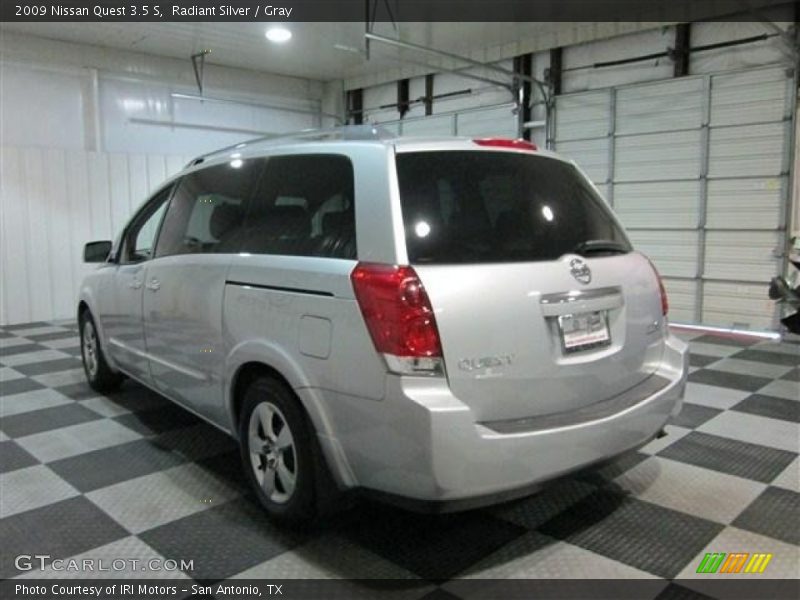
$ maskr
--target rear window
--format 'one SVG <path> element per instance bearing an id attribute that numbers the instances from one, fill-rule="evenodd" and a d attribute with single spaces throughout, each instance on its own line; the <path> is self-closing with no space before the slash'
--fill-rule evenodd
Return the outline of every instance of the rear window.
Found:
<path id="1" fill-rule="evenodd" d="M 595 254 L 627 252 L 632 249 L 624 233 L 611 216 L 604 202 L 574 166 L 564 162 L 539 156 L 502 152 L 460 151 L 398 153 L 396 160 L 408 256 L 411 263 L 480 263 L 554 260 L 569 252 L 584 254 L 587 247 Z"/>

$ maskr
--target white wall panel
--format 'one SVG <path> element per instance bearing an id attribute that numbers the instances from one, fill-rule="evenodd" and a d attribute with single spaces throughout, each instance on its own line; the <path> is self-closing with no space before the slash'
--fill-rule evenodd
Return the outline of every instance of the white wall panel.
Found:
<path id="1" fill-rule="evenodd" d="M 780 122 L 733 127 L 712 128 L 710 135 L 709 177 L 739 177 L 778 176 L 788 167 L 784 153 L 785 143 L 785 136 L 788 136 L 788 122 Z"/>
<path id="2" fill-rule="evenodd" d="M 190 160 L 188 156 L 137 155 L 92 153 L 76 150 L 31 148 L 4 146 L 0 148 L 0 206 L 2 213 L 2 255 L 0 264 L 3 279 L 0 312 L 0 323 L 4 324 L 74 317 L 79 282 L 91 266 L 82 264 L 83 245 L 88 241 L 114 238 L 132 213 L 166 177 L 182 168 Z"/>
<path id="3" fill-rule="evenodd" d="M 514 138 L 518 137 L 518 122 L 517 115 L 512 112 L 512 107 L 508 105 L 495 108 L 489 108 L 459 113 L 456 126 L 457 134 L 463 136 L 493 136 Z"/>
<path id="4" fill-rule="evenodd" d="M 700 130 L 685 131 L 628 136 L 616 138 L 615 160 L 615 182 L 678 179 L 693 179 L 700 176 Z"/>
<path id="5" fill-rule="evenodd" d="M 425 136 L 454 135 L 454 118 L 450 115 L 443 115 L 439 116 L 432 116 L 421 119 L 404 120 L 401 125 L 403 136 Z"/>
<path id="6" fill-rule="evenodd" d="M 782 246 L 781 232 L 748 231 L 745 235 L 737 231 L 719 231 L 713 230 L 706 233 L 705 276 L 711 279 L 723 279 L 767 282 L 778 273 L 778 264 L 775 254 Z"/>
<path id="7" fill-rule="evenodd" d="M 787 78 L 785 68 L 778 68 L 761 69 L 714 76 L 712 80 L 711 99 L 711 126 L 740 125 L 770 121 L 779 121 L 792 113 L 788 101 L 791 91 L 791 79 Z"/>
<path id="8" fill-rule="evenodd" d="M 698 231 L 656 231 L 630 230 L 628 235 L 635 247 L 653 260 L 662 275 L 666 277 L 693 277 L 697 274 L 698 244 Z"/>
<path id="9" fill-rule="evenodd" d="M 700 127 L 702 120 L 703 80 L 698 78 L 688 78 L 662 83 L 628 87 L 619 89 L 616 96 L 616 125 L 615 130 L 617 134 L 647 133 Z"/>
<path id="10" fill-rule="evenodd" d="M 776 229 L 780 226 L 782 203 L 781 197 L 784 193 L 785 178 L 755 178 L 753 179 L 731 179 L 709 180 L 708 185 L 707 224 L 709 228 L 718 229 Z"/>
<path id="11" fill-rule="evenodd" d="M 560 143 L 564 141 L 589 139 L 607 136 L 609 132 L 610 116 L 610 93 L 606 91 L 584 93 L 557 97 L 555 133 L 557 141 L 557 148 L 560 152 Z"/>
<path id="12" fill-rule="evenodd" d="M 562 141 L 558 143 L 558 153 L 575 161 L 589 178 L 596 184 L 603 184 L 608 180 L 609 158 L 609 140 L 605 138 L 570 141 Z"/>
<path id="13" fill-rule="evenodd" d="M 754 329 L 767 329 L 772 328 L 775 308 L 774 303 L 768 297 L 768 283 L 760 284 L 751 284 L 716 282 L 704 282 L 704 303 L 702 313 L 702 322 L 709 324 L 724 324 L 730 326 Z"/>
<path id="14" fill-rule="evenodd" d="M 677 181 L 642 183 L 619 183 L 614 186 L 614 209 L 627 228 L 650 229 L 696 228 L 699 220 L 700 181 Z"/>
<path id="15" fill-rule="evenodd" d="M 686 323 L 691 323 L 696 320 L 697 282 L 692 280 L 678 279 L 671 279 L 664 276 L 663 281 L 667 292 L 669 303 L 669 318 L 671 322 Z"/>

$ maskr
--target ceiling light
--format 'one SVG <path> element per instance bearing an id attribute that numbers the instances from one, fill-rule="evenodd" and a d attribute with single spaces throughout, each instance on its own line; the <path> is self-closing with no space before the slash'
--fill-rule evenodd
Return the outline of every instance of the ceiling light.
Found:
<path id="1" fill-rule="evenodd" d="M 285 28 L 281 27 L 274 27 L 267 30 L 265 35 L 268 40 L 275 43 L 284 43 L 291 39 L 292 35 L 291 31 Z"/>

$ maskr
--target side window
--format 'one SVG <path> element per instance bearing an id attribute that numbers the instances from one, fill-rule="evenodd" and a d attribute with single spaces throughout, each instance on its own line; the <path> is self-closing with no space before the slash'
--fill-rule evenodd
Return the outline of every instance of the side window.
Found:
<path id="1" fill-rule="evenodd" d="M 173 186 L 170 186 L 158 192 L 144 208 L 140 214 L 136 216 L 125 235 L 121 259 L 122 263 L 137 263 L 152 258 L 157 234 L 166 209 Z"/>
<path id="2" fill-rule="evenodd" d="M 227 253 L 239 251 L 245 206 L 265 163 L 265 159 L 250 159 L 245 161 L 235 160 L 225 164 L 208 167 L 185 176 L 178 185 L 164 220 L 156 251 L 156 257 L 195 253 Z"/>
<path id="3" fill-rule="evenodd" d="M 356 258 L 354 202 L 354 180 L 352 164 L 348 158 L 340 155 L 319 154 L 315 155 L 297 155 L 273 157 L 268 160 L 265 173 L 252 200 L 245 222 L 241 251 L 257 254 L 266 254 L 352 258 Z"/>

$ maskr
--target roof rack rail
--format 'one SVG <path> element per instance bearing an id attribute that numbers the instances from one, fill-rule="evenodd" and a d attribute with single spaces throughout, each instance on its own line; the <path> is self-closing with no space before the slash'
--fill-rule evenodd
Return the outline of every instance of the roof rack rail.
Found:
<path id="1" fill-rule="evenodd" d="M 277 143 L 295 140 L 300 141 L 349 140 L 383 140 L 395 138 L 396 134 L 385 128 L 375 125 L 365 124 L 363 125 L 350 125 L 321 129 L 307 129 L 285 134 L 266 135 L 252 139 L 198 156 L 191 160 L 185 167 L 189 167 L 202 163 L 207 158 L 235 150 L 240 150 L 254 144 L 267 145 L 273 142 Z"/>

